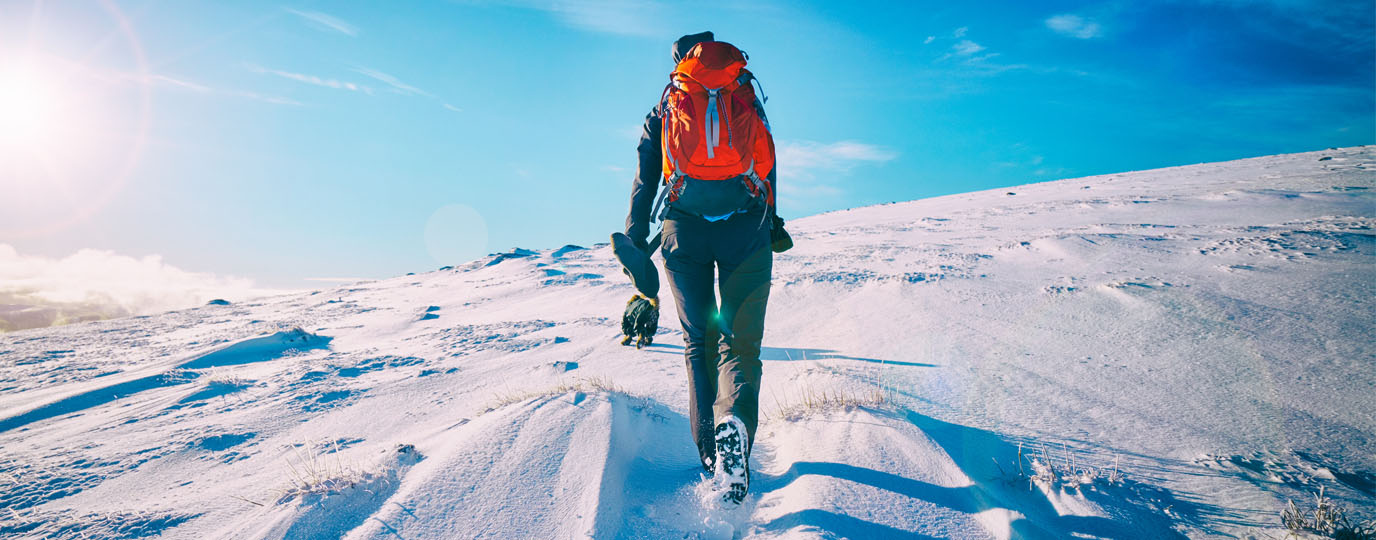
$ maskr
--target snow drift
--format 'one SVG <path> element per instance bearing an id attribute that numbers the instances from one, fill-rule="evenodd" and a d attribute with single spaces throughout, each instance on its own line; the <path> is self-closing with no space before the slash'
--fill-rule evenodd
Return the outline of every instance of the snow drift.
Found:
<path id="1" fill-rule="evenodd" d="M 686 393 L 680 336 L 671 322 L 644 351 L 617 345 L 619 314 L 631 291 L 605 245 L 505 253 L 440 271 L 256 301 L 0 334 L 0 536 L 19 538 L 360 538 L 549 537 L 642 538 L 1179 538 L 1275 532 L 1285 500 L 1308 501 L 1320 487 L 1357 517 L 1371 517 L 1376 483 L 1376 347 L 1376 251 L 1376 149 L 1360 147 L 1075 179 L 829 213 L 789 222 L 797 248 L 777 258 L 764 350 L 765 383 L 752 493 L 738 510 L 706 504 L 685 417 Z"/>

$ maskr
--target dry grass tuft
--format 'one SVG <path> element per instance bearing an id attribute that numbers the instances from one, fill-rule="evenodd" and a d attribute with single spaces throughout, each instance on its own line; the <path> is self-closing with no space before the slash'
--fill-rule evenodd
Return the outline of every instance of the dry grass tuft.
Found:
<path id="1" fill-rule="evenodd" d="M 512 404 L 521 403 L 534 399 L 576 392 L 589 393 L 617 393 L 631 395 L 627 390 L 604 376 L 579 377 L 571 381 L 562 381 L 551 387 L 535 390 L 505 390 L 494 395 L 491 403 L 483 412 L 489 412 Z"/>
<path id="2" fill-rule="evenodd" d="M 320 495 L 338 492 L 352 487 L 369 479 L 371 475 L 341 461 L 337 444 L 332 442 L 330 456 L 322 455 L 321 449 L 324 445 L 309 443 L 298 445 L 294 448 L 294 455 L 287 459 L 287 474 L 290 485 L 278 490 L 277 504 L 288 502 L 292 500 L 310 495 Z"/>
<path id="3" fill-rule="evenodd" d="M 1092 466 L 1079 458 L 1064 443 L 1059 454 L 1043 443 L 1037 451 L 1025 450 L 1025 445 L 1019 442 L 1016 471 L 1012 468 L 1006 469 L 996 458 L 992 458 L 1000 473 L 1000 478 L 1009 483 L 1027 482 L 1030 490 L 1040 486 L 1047 490 L 1060 488 L 1077 489 L 1081 486 L 1093 484 L 1103 481 L 1110 485 L 1122 484 L 1124 478 L 1119 468 L 1119 456 L 1115 455 L 1110 463 L 1106 462 L 1101 466 Z"/>
<path id="4" fill-rule="evenodd" d="M 231 370 L 223 368 L 212 368 L 204 377 L 207 387 L 211 388 L 238 389 L 245 388 L 250 386 L 255 382 L 236 374 Z"/>
<path id="5" fill-rule="evenodd" d="M 1341 540 L 1376 540 L 1376 521 L 1369 521 L 1353 524 L 1347 516 L 1347 509 L 1339 505 L 1325 495 L 1325 488 L 1321 486 L 1315 497 L 1314 507 L 1309 510 L 1301 510 L 1291 499 L 1281 514 L 1281 522 L 1289 532 L 1287 538 L 1310 538 L 1317 537 Z"/>
<path id="6" fill-rule="evenodd" d="M 764 414 L 766 420 L 777 418 L 786 421 L 795 421 L 828 411 L 841 410 L 849 411 L 858 408 L 880 408 L 893 403 L 891 392 L 879 384 L 858 386 L 854 385 L 838 385 L 823 387 L 811 383 L 802 385 L 793 391 L 786 391 L 782 399 L 776 393 L 773 414 Z"/>

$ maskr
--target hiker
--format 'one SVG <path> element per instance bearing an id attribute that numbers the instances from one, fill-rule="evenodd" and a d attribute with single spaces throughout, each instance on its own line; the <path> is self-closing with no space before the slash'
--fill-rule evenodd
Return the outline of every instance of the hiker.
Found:
<path id="1" fill-rule="evenodd" d="M 748 490 L 748 457 L 756 434 L 761 378 L 760 352 L 772 269 L 771 234 L 775 188 L 774 146 L 761 100 L 757 98 L 750 73 L 744 69 L 746 56 L 733 45 L 714 41 L 711 31 L 681 37 L 671 46 L 675 70 L 659 104 L 647 115 L 638 147 L 639 169 L 633 184 L 626 234 L 642 250 L 647 250 L 651 219 L 663 220 L 660 250 L 684 334 L 689 388 L 689 419 L 703 467 L 725 491 L 723 499 L 739 504 Z"/>

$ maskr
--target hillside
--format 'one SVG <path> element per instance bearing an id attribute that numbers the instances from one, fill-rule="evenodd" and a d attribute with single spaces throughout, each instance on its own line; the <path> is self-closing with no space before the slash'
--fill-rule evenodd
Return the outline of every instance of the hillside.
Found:
<path id="1" fill-rule="evenodd" d="M 632 290 L 605 245 L 499 254 L 453 268 L 249 302 L 0 334 L 0 536 L 8 538 L 643 538 L 1191 538 L 1283 534 L 1278 516 L 1288 499 L 1310 504 L 1319 488 L 1359 517 L 1376 518 L 1376 147 L 1358 147 L 1073 179 L 829 213 L 788 222 L 797 247 L 777 257 L 765 339 L 763 404 L 751 494 L 742 508 L 731 512 L 705 505 L 687 425 L 685 367 L 671 297 L 654 345 L 642 351 L 617 344 L 621 311 Z"/>

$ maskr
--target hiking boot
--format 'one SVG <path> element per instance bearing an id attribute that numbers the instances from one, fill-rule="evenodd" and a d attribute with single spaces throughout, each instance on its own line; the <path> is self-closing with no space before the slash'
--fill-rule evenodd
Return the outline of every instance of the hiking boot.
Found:
<path id="1" fill-rule="evenodd" d="M 744 423 L 736 416 L 727 416 L 715 427 L 716 461 L 714 475 L 723 491 L 722 501 L 739 505 L 745 498 L 748 491 L 749 479 L 748 453 L 746 449 L 748 445 L 748 434 Z"/>

